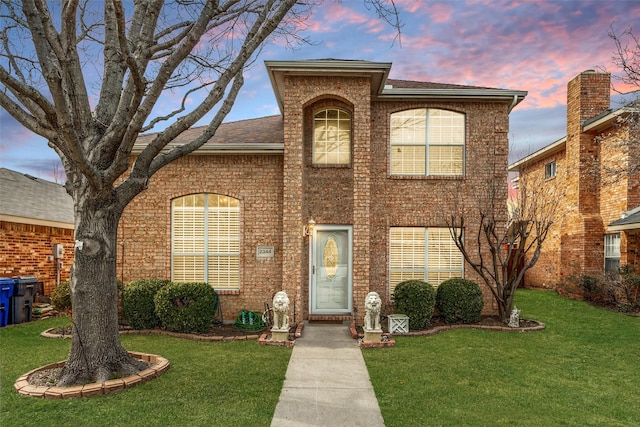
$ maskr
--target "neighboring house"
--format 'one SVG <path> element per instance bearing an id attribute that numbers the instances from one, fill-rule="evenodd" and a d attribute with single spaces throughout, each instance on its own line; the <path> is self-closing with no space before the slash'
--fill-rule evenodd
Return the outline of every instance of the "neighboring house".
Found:
<path id="1" fill-rule="evenodd" d="M 629 168 L 629 162 L 638 161 L 640 146 L 637 133 L 633 134 L 620 118 L 628 117 L 629 105 L 615 110 L 610 109 L 610 75 L 589 70 L 580 74 L 567 84 L 567 136 L 510 165 L 510 171 L 519 172 L 521 180 L 539 176 L 546 186 L 551 186 L 563 194 L 560 207 L 560 216 L 544 244 L 540 259 L 535 266 L 527 272 L 526 281 L 528 286 L 554 288 L 582 275 L 599 275 L 605 272 L 617 272 L 621 264 L 640 269 L 639 247 L 640 227 L 640 171 L 629 173 L 615 173 Z"/>
<path id="2" fill-rule="evenodd" d="M 473 198 L 495 177 L 504 183 L 499 214 L 506 218 L 509 113 L 527 94 L 520 91 L 388 79 L 391 63 L 337 60 L 267 61 L 266 66 L 282 115 L 225 123 L 200 150 L 169 165 L 153 176 L 147 189 L 132 201 L 125 211 L 119 227 L 119 272 L 124 282 L 143 277 L 161 277 L 179 281 L 206 281 L 220 293 L 224 318 L 232 321 L 241 309 L 261 309 L 279 289 L 287 292 L 297 320 L 350 320 L 354 312 L 361 322 L 366 294 L 375 290 L 388 305 L 395 285 L 405 279 L 422 279 L 436 285 L 451 277 L 464 277 L 481 282 L 471 269 L 465 271 L 463 259 L 450 237 L 444 218 L 456 205 L 456 200 Z M 201 133 L 203 128 L 190 129 L 170 145 L 182 145 Z M 155 137 L 147 134 L 137 140 L 134 155 Z M 484 288 L 486 312 L 494 310 L 489 290 Z M 477 230 L 477 218 L 468 218 L 469 230 Z M 474 235 L 468 232 L 468 244 L 474 247 Z"/>
<path id="3" fill-rule="evenodd" d="M 68 280 L 70 268 L 73 261 L 73 242 L 74 224 L 73 201 L 61 185 L 0 167 L 0 277 L 27 276 L 34 276 L 44 284 L 43 294 L 50 296 L 59 280 Z M 61 245 L 63 249 L 57 253 L 58 258 L 54 257 L 54 245 Z"/>

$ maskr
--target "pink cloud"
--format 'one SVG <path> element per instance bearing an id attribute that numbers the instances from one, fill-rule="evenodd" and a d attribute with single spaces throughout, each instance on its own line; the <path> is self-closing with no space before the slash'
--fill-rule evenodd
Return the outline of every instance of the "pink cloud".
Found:
<path id="1" fill-rule="evenodd" d="M 429 6 L 430 15 L 434 23 L 441 23 L 450 21 L 452 12 L 450 5 L 446 4 L 437 3 Z"/>

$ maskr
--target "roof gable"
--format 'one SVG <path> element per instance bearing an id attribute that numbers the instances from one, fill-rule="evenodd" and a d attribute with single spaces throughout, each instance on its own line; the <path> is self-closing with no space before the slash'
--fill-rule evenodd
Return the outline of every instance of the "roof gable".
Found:
<path id="1" fill-rule="evenodd" d="M 26 223 L 39 223 L 39 221 L 58 223 L 68 225 L 64 228 L 73 228 L 74 219 L 73 200 L 62 185 L 0 167 L 0 216 L 15 223 L 19 219 Z"/>

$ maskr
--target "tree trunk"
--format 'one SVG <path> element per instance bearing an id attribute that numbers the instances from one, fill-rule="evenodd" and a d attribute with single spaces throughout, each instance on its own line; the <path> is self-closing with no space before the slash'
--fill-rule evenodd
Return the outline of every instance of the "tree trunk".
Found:
<path id="1" fill-rule="evenodd" d="M 120 343 L 117 309 L 116 253 L 117 227 L 122 211 L 113 191 L 98 192 L 87 187 L 81 192 L 75 189 L 75 236 L 76 244 L 70 284 L 73 316 L 73 336 L 69 357 L 58 379 L 58 384 L 62 386 L 91 382 L 105 382 L 116 372 L 127 376 L 134 374 L 145 367 L 140 361 L 130 356 Z"/>

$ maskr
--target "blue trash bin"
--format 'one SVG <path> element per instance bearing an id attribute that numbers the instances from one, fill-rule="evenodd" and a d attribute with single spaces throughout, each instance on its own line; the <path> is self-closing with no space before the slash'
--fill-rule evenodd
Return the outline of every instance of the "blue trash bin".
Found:
<path id="1" fill-rule="evenodd" d="M 31 276 L 14 277 L 15 285 L 11 305 L 11 314 L 10 323 L 17 324 L 31 321 L 33 305 L 36 291 L 37 279 Z"/>
<path id="2" fill-rule="evenodd" d="M 7 325 L 9 320 L 10 302 L 13 295 L 14 287 L 15 283 L 15 279 L 9 278 L 0 278 L 0 327 L 3 327 Z"/>

